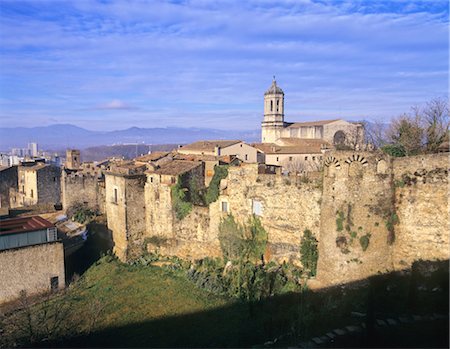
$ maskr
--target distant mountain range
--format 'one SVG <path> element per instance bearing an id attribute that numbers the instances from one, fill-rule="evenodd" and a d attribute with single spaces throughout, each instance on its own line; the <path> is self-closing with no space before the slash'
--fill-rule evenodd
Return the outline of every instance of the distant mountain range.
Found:
<path id="1" fill-rule="evenodd" d="M 212 129 L 194 128 L 178 128 L 174 127 L 160 128 L 142 128 L 134 127 L 122 130 L 104 132 L 87 130 L 83 128 L 68 124 L 57 124 L 49 126 L 28 128 L 22 127 L 8 128 L 4 127 L 0 128 L 0 150 L 8 150 L 11 148 L 25 148 L 29 142 L 37 142 L 40 149 L 62 149 L 71 147 L 82 149 L 93 146 L 104 145 L 139 143 L 150 144 L 184 144 L 199 140 L 224 139 L 238 139 L 250 142 L 258 141 L 260 137 L 260 130 L 240 131 L 232 131 Z"/>

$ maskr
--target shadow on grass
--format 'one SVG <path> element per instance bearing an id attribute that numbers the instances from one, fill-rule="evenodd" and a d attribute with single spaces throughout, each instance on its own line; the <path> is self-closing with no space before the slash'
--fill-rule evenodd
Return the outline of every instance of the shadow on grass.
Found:
<path id="1" fill-rule="evenodd" d="M 398 319 L 401 315 L 449 314 L 448 261 L 441 262 L 417 262 L 410 271 L 399 272 L 376 276 L 357 282 L 313 292 L 307 291 L 276 296 L 256 302 L 234 302 L 227 306 L 208 311 L 174 316 L 120 326 L 101 329 L 89 334 L 65 339 L 58 343 L 46 343 L 46 346 L 81 347 L 242 347 L 263 346 L 265 342 L 276 339 L 274 346 L 294 346 L 315 336 L 322 336 L 328 331 L 350 325 L 360 325 L 364 323 L 366 328 L 360 333 L 341 337 L 324 346 L 344 347 L 448 347 L 448 319 L 432 320 L 381 328 L 376 326 L 376 319 Z"/>
<path id="2" fill-rule="evenodd" d="M 113 250 L 114 243 L 112 239 L 112 232 L 108 229 L 104 223 L 99 223 L 94 221 L 94 222 L 89 223 L 88 228 L 89 233 L 88 238 L 81 248 L 69 255 L 65 255 L 65 266 L 66 284 L 71 281 L 75 274 L 81 275 L 91 266 L 101 258 L 101 256 Z"/>

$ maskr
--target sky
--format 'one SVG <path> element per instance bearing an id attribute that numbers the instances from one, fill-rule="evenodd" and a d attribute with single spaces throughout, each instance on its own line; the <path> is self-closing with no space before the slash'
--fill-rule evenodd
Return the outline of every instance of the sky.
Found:
<path id="1" fill-rule="evenodd" d="M 285 93 L 285 120 L 293 122 L 341 118 L 349 120 L 387 120 L 435 98 L 448 96 L 448 38 L 449 12 L 447 0 L 416 1 L 412 0 L 385 1 L 269 0 L 104 1 L 88 0 L 66 1 L 37 0 L 33 1 L 0 0 L 0 127 L 29 127 L 68 123 L 93 130 L 112 130 L 133 127 L 192 127 L 243 130 L 259 129 L 263 114 L 263 93 L 269 88 L 273 75 Z"/>

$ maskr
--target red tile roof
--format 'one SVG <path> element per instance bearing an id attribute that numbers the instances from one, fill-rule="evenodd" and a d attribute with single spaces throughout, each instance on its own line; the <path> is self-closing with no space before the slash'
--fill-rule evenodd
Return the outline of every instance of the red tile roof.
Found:
<path id="1" fill-rule="evenodd" d="M 53 227 L 55 226 L 52 223 L 46 220 L 39 216 L 34 216 L 32 217 L 27 217 L 13 218 L 2 220 L 0 220 L 0 235 L 14 234 L 41 230 Z"/>

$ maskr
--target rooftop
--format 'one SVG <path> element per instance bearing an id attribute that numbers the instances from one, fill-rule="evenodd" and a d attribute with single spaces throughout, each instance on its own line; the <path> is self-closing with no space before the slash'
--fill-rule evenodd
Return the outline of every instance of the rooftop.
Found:
<path id="1" fill-rule="evenodd" d="M 301 122 L 295 122 L 288 126 L 290 128 L 310 127 L 313 126 L 321 126 L 335 122 L 340 120 L 342 119 L 334 119 L 332 120 L 321 120 L 317 121 Z"/>
<path id="2" fill-rule="evenodd" d="M 174 159 L 175 160 L 199 161 L 219 161 L 227 163 L 230 163 L 235 157 L 236 156 L 226 155 L 217 156 L 213 155 L 209 155 L 187 154 L 183 154 L 177 153 L 179 154 L 175 154 Z"/>
<path id="3" fill-rule="evenodd" d="M 162 175 L 169 175 L 176 176 L 187 172 L 202 165 L 200 162 L 192 161 L 179 160 L 175 160 L 171 162 L 161 166 L 160 168 L 156 169 L 153 173 L 159 174 Z"/>
<path id="4" fill-rule="evenodd" d="M 37 162 L 31 165 L 23 165 L 23 163 L 20 167 L 20 170 L 30 171 L 34 171 L 39 170 L 46 167 L 50 166 L 50 164 L 48 164 L 40 162 Z"/>
<path id="5" fill-rule="evenodd" d="M 135 161 L 140 162 L 147 162 L 156 161 L 168 155 L 170 153 L 168 152 L 152 152 L 152 153 L 141 156 L 136 158 Z"/>
<path id="6" fill-rule="evenodd" d="M 200 141 L 189 144 L 182 147 L 178 150 L 187 151 L 205 151 L 214 152 L 214 151 L 216 147 L 225 148 L 227 147 L 242 142 L 239 140 L 203 140 L 205 141 Z"/>
<path id="7" fill-rule="evenodd" d="M 320 154 L 322 149 L 326 149 L 331 147 L 330 144 L 321 139 L 300 139 L 282 138 L 276 142 L 278 142 L 282 144 L 268 143 L 259 143 L 251 144 L 257 149 L 266 154 Z"/>
<path id="8" fill-rule="evenodd" d="M 54 227 L 52 223 L 46 220 L 39 216 L 34 216 L 32 217 L 28 217 L 12 218 L 8 219 L 0 220 L 0 235 L 14 234 L 35 231 L 41 230 Z"/>
<path id="9" fill-rule="evenodd" d="M 265 92 L 265 95 L 274 94 L 284 94 L 283 90 L 278 86 L 277 85 L 275 78 L 275 76 L 269 89 Z"/>

